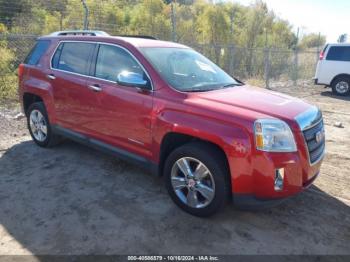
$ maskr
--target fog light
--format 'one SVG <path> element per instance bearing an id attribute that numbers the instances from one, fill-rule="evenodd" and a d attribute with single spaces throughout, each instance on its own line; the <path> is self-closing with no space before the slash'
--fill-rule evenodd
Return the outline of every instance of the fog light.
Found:
<path id="1" fill-rule="evenodd" d="M 275 191 L 279 191 L 283 190 L 284 176 L 284 168 L 279 168 L 281 169 L 276 169 L 275 172 L 275 178 L 274 187 Z"/>

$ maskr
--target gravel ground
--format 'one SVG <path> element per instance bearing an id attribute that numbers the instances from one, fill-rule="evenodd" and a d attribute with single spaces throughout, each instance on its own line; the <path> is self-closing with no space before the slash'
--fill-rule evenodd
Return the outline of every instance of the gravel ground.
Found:
<path id="1" fill-rule="evenodd" d="M 230 206 L 214 217 L 203 219 L 191 216 L 183 212 L 172 203 L 165 190 L 161 178 L 155 177 L 134 166 L 84 146 L 68 141 L 52 149 L 42 149 L 33 144 L 26 129 L 25 122 L 16 109 L 0 106 L 0 255 L 17 254 L 212 254 L 350 254 L 350 155 L 350 115 L 349 111 L 350 97 L 346 98 L 334 97 L 329 90 L 309 85 L 303 85 L 299 88 L 286 86 L 273 89 L 300 97 L 320 106 L 324 112 L 327 140 L 327 152 L 320 176 L 310 189 L 287 201 L 279 207 L 259 212 L 247 212 L 239 211 Z M 334 127 L 335 122 L 341 122 L 345 128 Z"/>

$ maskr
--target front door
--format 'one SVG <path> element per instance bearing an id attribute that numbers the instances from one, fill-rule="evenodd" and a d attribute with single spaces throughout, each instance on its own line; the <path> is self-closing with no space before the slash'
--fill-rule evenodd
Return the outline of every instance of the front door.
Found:
<path id="1" fill-rule="evenodd" d="M 88 80 L 87 85 L 90 89 L 95 90 L 95 103 L 91 108 L 95 112 L 94 121 L 90 121 L 86 127 L 94 133 L 98 135 L 100 139 L 106 142 L 123 148 L 134 153 L 147 157 L 151 155 L 151 117 L 153 102 L 152 90 L 148 89 L 142 89 L 131 86 L 124 86 L 117 83 L 117 75 L 124 71 L 132 72 L 142 74 L 151 88 L 151 81 L 143 68 L 137 60 L 125 49 L 116 45 L 104 44 L 100 44 L 98 49 L 93 68 L 91 71 L 92 77 Z"/>

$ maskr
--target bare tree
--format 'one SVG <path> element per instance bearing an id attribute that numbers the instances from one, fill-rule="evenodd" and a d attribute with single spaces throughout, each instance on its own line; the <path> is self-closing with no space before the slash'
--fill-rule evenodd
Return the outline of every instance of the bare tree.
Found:
<path id="1" fill-rule="evenodd" d="M 347 42 L 347 39 L 348 35 L 347 34 L 343 34 L 341 35 L 340 35 L 337 41 L 338 43 L 342 43 Z"/>

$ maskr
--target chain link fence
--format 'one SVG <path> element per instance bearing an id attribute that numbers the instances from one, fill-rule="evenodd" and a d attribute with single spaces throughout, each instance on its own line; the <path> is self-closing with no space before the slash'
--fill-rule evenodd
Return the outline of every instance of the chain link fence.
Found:
<path id="1" fill-rule="evenodd" d="M 231 75 L 243 80 L 256 80 L 260 82 L 264 82 L 265 87 L 269 87 L 270 82 L 275 81 L 285 81 L 292 80 L 296 86 L 298 80 L 311 80 L 314 75 L 318 60 L 319 54 L 319 50 L 310 50 L 306 51 L 296 50 L 290 50 L 271 48 L 251 48 L 239 47 L 231 45 L 227 46 L 197 45 L 192 45 L 192 47 L 209 58 Z"/>
<path id="2" fill-rule="evenodd" d="M 317 50 L 306 51 L 296 50 L 288 50 L 272 48 L 248 48 L 231 45 L 210 45 L 190 44 L 190 46 L 213 61 L 231 75 L 239 79 L 261 86 L 270 87 L 271 82 L 292 81 L 296 86 L 298 80 L 311 80 L 314 75 L 315 69 L 317 64 L 319 51 Z M 15 73 L 18 66 L 25 58 L 28 53 L 35 43 L 38 35 L 20 34 L 0 34 L 0 57 L 4 58 L 0 64 L 0 90 L 3 96 L 9 85 L 14 85 Z"/>
<path id="3" fill-rule="evenodd" d="M 14 54 L 14 57 L 12 62 L 12 66 L 16 68 L 20 63 L 24 61 L 25 58 L 31 49 L 35 44 L 36 40 L 39 37 L 35 35 L 15 34 L 0 34 L 0 43 L 2 42 L 5 47 L 12 53 Z"/>

